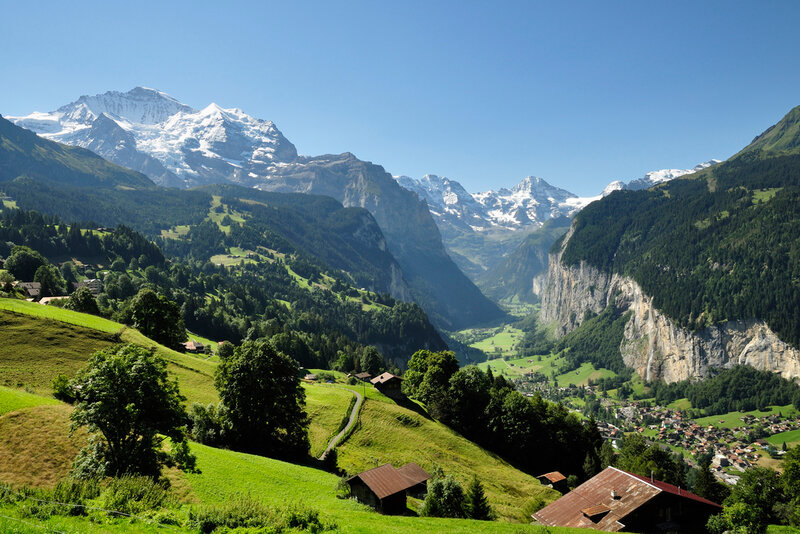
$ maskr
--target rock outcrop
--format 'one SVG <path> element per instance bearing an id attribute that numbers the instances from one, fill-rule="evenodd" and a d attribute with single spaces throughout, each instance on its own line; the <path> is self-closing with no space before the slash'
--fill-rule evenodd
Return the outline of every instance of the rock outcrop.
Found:
<path id="1" fill-rule="evenodd" d="M 550 254 L 547 276 L 543 279 L 534 280 L 534 289 L 542 300 L 541 317 L 544 322 L 554 323 L 556 335 L 560 337 L 579 326 L 588 310 L 598 314 L 612 303 L 619 309 L 633 312 L 625 328 L 620 349 L 624 362 L 646 380 L 661 379 L 667 382 L 706 377 L 712 368 L 727 368 L 741 364 L 778 373 L 788 379 L 797 379 L 800 375 L 800 350 L 782 341 L 773 333 L 765 322 L 757 319 L 730 321 L 696 331 L 682 328 L 654 307 L 651 299 L 632 278 L 603 272 L 584 262 L 566 267 L 561 261 L 563 246 L 560 251 Z M 564 246 L 572 233 L 571 228 L 564 241 Z"/>

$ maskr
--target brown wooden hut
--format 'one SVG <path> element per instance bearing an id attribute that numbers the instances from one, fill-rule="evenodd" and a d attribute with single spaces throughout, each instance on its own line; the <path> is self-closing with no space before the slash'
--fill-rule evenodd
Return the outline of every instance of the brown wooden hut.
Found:
<path id="1" fill-rule="evenodd" d="M 406 509 L 406 498 L 409 492 L 414 496 L 424 495 L 427 490 L 426 482 L 431 476 L 415 463 L 411 463 L 397 470 L 390 464 L 385 464 L 350 477 L 347 481 L 350 486 L 352 495 L 360 502 L 373 507 L 382 514 L 403 514 Z M 421 491 L 424 486 L 425 491 Z"/>
<path id="2" fill-rule="evenodd" d="M 399 399 L 404 397 L 402 390 L 402 378 L 387 372 L 386 372 L 372 379 L 371 382 L 379 391 L 390 398 Z"/>

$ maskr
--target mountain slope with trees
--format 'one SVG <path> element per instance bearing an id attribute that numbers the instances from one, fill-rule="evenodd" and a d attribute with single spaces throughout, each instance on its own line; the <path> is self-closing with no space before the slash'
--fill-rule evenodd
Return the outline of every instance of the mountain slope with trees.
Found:
<path id="1" fill-rule="evenodd" d="M 561 258 L 565 267 L 585 262 L 603 272 L 629 276 L 651 297 L 653 305 L 680 326 L 693 330 L 737 319 L 762 319 L 782 340 L 800 347 L 800 308 L 796 305 L 800 300 L 800 246 L 796 238 L 800 233 L 800 144 L 797 139 L 800 108 L 795 108 L 783 120 L 755 139 L 753 143 L 728 161 L 648 190 L 615 192 L 586 208 L 577 215 Z"/>

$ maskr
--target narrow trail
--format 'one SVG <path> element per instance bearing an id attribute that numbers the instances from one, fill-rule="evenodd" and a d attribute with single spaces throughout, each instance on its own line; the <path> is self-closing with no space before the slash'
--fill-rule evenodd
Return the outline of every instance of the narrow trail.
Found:
<path id="1" fill-rule="evenodd" d="M 323 460 L 327 455 L 339 442 L 342 438 L 351 428 L 356 422 L 363 400 L 362 394 L 352 389 L 346 388 L 341 388 L 353 393 L 356 397 L 356 401 L 351 412 L 349 420 L 343 429 L 335 436 L 332 439 L 324 451 L 319 458 L 319 460 Z"/>

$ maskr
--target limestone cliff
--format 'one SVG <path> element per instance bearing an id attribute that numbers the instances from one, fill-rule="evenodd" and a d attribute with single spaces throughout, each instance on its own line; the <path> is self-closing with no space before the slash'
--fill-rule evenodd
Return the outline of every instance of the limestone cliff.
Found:
<path id="1" fill-rule="evenodd" d="M 708 376 L 711 368 L 727 368 L 739 364 L 746 364 L 758 369 L 779 372 L 784 378 L 797 379 L 800 375 L 800 351 L 779 339 L 764 322 L 756 319 L 729 321 L 697 331 L 691 331 L 680 327 L 654 307 L 651 298 L 629 277 L 602 272 L 585 262 L 567 267 L 561 263 L 562 249 L 550 255 L 547 276 L 534 281 L 534 290 L 541 299 L 541 317 L 544 322 L 556 324 L 555 333 L 559 338 L 579 326 L 587 309 L 597 314 L 613 302 L 619 309 L 632 311 L 631 318 L 626 325 L 620 349 L 624 362 L 645 379 L 662 379 L 668 382 Z M 564 240 L 565 245 L 572 233 L 571 228 Z"/>

